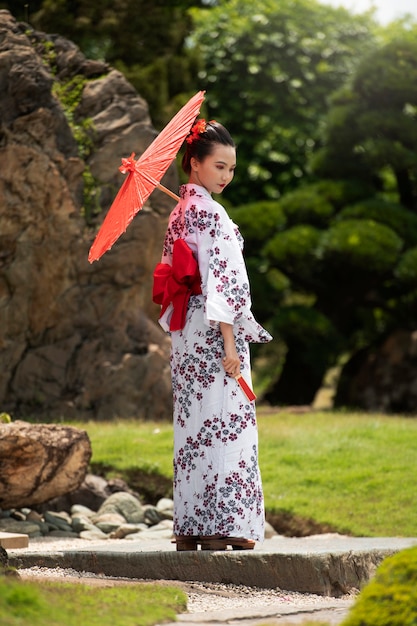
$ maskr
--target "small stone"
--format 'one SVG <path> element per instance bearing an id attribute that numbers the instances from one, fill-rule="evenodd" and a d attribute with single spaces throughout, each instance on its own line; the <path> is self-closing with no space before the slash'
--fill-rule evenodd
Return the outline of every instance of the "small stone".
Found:
<path id="1" fill-rule="evenodd" d="M 149 529 L 150 530 L 154 532 L 156 531 L 156 532 L 168 530 L 172 533 L 173 527 L 173 521 L 171 520 L 162 520 L 159 524 Z"/>
<path id="2" fill-rule="evenodd" d="M 89 540 L 106 539 L 109 537 L 108 536 L 97 528 L 92 529 L 94 530 L 89 530 L 83 531 L 79 534 L 80 538 L 86 539 Z"/>
<path id="3" fill-rule="evenodd" d="M 162 498 L 157 502 L 156 507 L 159 511 L 173 511 L 174 505 L 173 500 L 168 498 Z"/>
<path id="4" fill-rule="evenodd" d="M 47 511 L 47 514 L 53 518 L 57 520 L 60 520 L 68 524 L 71 524 L 71 516 L 65 511 Z"/>
<path id="5" fill-rule="evenodd" d="M 58 526 L 54 525 L 56 524 L 47 523 L 47 526 L 48 530 L 47 535 L 50 532 L 58 530 Z"/>
<path id="6" fill-rule="evenodd" d="M 151 527 L 141 533 L 137 538 L 141 540 L 149 539 L 153 540 L 158 539 L 156 540 L 171 538 L 173 531 L 173 523 L 169 520 L 164 520 L 157 525 Z M 134 535 L 129 535 L 126 539 L 132 539 Z"/>
<path id="7" fill-rule="evenodd" d="M 93 522 L 95 526 L 99 523 L 106 523 L 106 522 L 120 525 L 126 523 L 126 520 L 122 514 L 110 512 L 106 513 L 102 513 L 98 512 L 95 516 L 91 518 L 91 522 Z"/>
<path id="8" fill-rule="evenodd" d="M 56 527 L 56 529 L 61 530 L 67 532 L 71 532 L 72 530 L 71 522 L 71 518 L 66 514 L 47 511 L 44 514 L 44 519 L 47 524 Z"/>
<path id="9" fill-rule="evenodd" d="M 161 512 L 155 507 L 151 505 L 146 505 L 143 507 L 144 517 L 144 521 L 150 526 L 156 525 L 157 524 L 161 521 L 162 517 Z"/>
<path id="10" fill-rule="evenodd" d="M 30 520 L 33 522 L 31 523 L 37 524 L 43 536 L 44 535 L 48 535 L 50 531 L 50 527 L 49 526 L 46 522 L 42 521 Z"/>
<path id="11" fill-rule="evenodd" d="M 96 512 L 89 508 L 83 505 L 77 504 L 76 504 L 71 507 L 71 515 L 77 515 L 84 516 L 88 518 L 89 518 L 96 514 Z"/>
<path id="12" fill-rule="evenodd" d="M 155 533 L 152 529 L 147 529 L 149 530 L 126 536 L 126 540 L 136 540 L 140 541 L 153 540 L 161 540 L 170 539 L 173 533 L 167 530 L 164 532 L 159 532 Z"/>
<path id="13" fill-rule="evenodd" d="M 12 518 L 18 521 L 24 521 L 26 520 L 26 516 L 21 511 L 17 510 L 16 510 L 12 512 L 11 517 Z"/>
<path id="14" fill-rule="evenodd" d="M 0 520 L 0 530 L 12 533 L 25 534 L 31 537 L 37 537 L 41 536 L 41 532 L 39 527 L 36 523 L 32 522 L 24 521 L 19 521 L 9 518 Z"/>
<path id="15" fill-rule="evenodd" d="M 138 532 L 130 534 L 125 537 L 126 540 L 137 541 L 141 541 L 144 539 L 146 539 L 146 536 L 144 534 L 145 531 L 141 532 Z"/>
<path id="16" fill-rule="evenodd" d="M 79 537 L 78 533 L 72 531 L 54 530 L 49 533 L 50 538 L 51 537 L 72 538 L 77 538 Z"/>
<path id="17" fill-rule="evenodd" d="M 160 515 L 160 519 L 168 519 L 173 520 L 174 507 L 173 500 L 168 498 L 162 498 L 157 502 L 156 507 Z"/>
<path id="18" fill-rule="evenodd" d="M 86 517 L 84 517 L 81 515 L 74 515 L 72 518 L 72 527 L 75 532 L 80 533 L 85 530 L 91 530 L 95 528 L 94 524 L 92 523 L 90 518 Z"/>
<path id="19" fill-rule="evenodd" d="M 95 526 L 105 533 L 108 534 L 116 530 L 122 524 L 126 523 L 124 517 L 118 514 L 104 514 L 94 519 Z"/>
<path id="20" fill-rule="evenodd" d="M 144 513 L 142 505 L 138 499 L 130 494 L 125 492 L 117 492 L 108 497 L 101 506 L 97 514 L 110 513 L 117 513 L 123 516 L 128 523 L 142 523 L 144 520 Z"/>
<path id="21" fill-rule="evenodd" d="M 110 538 L 115 539 L 123 539 L 129 535 L 143 531 L 148 529 L 148 526 L 145 524 L 124 524 L 114 531 L 110 533 Z"/>
<path id="22" fill-rule="evenodd" d="M 42 517 L 38 512 L 30 509 L 26 516 L 26 520 L 28 521 L 39 522 L 37 523 L 42 522 L 44 521 Z"/>

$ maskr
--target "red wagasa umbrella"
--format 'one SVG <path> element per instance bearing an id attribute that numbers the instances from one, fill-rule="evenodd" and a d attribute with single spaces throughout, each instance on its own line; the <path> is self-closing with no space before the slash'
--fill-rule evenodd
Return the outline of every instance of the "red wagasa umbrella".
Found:
<path id="1" fill-rule="evenodd" d="M 159 183 L 183 143 L 200 111 L 200 107 L 204 99 L 204 91 L 200 91 L 189 100 L 172 119 L 145 151 L 139 159 L 135 161 L 133 152 L 129 158 L 122 159 L 122 165 L 119 169 L 123 173 L 127 173 L 127 177 L 114 200 L 90 249 L 88 259 L 90 263 L 99 259 L 117 240 L 126 230 L 128 226 L 155 188 L 160 189 L 178 201 L 178 197 Z"/>

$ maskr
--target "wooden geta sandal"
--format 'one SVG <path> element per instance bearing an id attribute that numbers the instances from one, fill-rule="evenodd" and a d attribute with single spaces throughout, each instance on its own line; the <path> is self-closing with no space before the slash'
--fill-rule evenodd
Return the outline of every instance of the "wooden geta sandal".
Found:
<path id="1" fill-rule="evenodd" d="M 199 538 L 196 536 L 176 536 L 171 542 L 176 544 L 176 551 L 193 551 L 197 550 L 197 547 Z"/>
<path id="2" fill-rule="evenodd" d="M 224 551 L 230 546 L 234 550 L 253 550 L 255 546 L 255 541 L 249 539 L 241 538 L 219 537 L 201 537 L 198 542 L 201 546 L 201 550 Z"/>

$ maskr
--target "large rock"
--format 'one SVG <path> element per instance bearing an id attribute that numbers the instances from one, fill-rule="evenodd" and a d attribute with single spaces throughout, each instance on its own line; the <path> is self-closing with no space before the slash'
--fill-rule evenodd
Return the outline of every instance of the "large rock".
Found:
<path id="1" fill-rule="evenodd" d="M 168 215 L 175 202 L 159 191 L 155 192 L 117 244 L 98 262 L 91 265 L 87 262 L 88 252 L 101 222 L 123 180 L 118 168 L 122 157 L 134 151 L 139 155 L 155 137 L 146 103 L 120 73 L 102 63 L 86 59 L 75 45 L 63 38 L 33 31 L 29 25 L 17 23 L 7 11 L 0 11 L 0 197 L 0 408 L 19 416 L 31 415 L 98 418 L 129 417 L 169 419 L 171 414 L 171 387 L 169 365 L 169 342 L 157 323 L 158 308 L 151 301 L 153 267 L 159 260 Z M 174 190 L 179 186 L 174 166 L 167 174 L 163 183 Z M 74 108 L 69 114 L 56 96 L 56 92 L 65 94 Z M 88 128 L 82 141 L 78 140 L 79 130 Z"/>
<path id="2" fill-rule="evenodd" d="M 335 406 L 349 406 L 375 412 L 415 414 L 417 403 L 417 331 L 400 330 L 392 333 L 383 340 L 379 345 L 367 348 L 355 354 L 346 364 L 342 370 L 335 399 Z"/>
<path id="3" fill-rule="evenodd" d="M 38 504 L 74 490 L 81 484 L 86 474 L 91 456 L 91 447 L 87 432 L 73 427 L 44 424 L 31 424 L 18 421 L 11 424 L 0 424 L 0 459 L 1 463 L 0 482 L 0 508 L 5 509 Z"/>

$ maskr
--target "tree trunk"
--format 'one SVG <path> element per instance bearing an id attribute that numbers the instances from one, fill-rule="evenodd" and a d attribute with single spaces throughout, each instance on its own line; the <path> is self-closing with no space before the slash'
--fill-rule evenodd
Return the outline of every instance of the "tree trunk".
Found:
<path id="1" fill-rule="evenodd" d="M 265 400 L 272 405 L 302 405 L 311 404 L 314 400 L 316 393 L 320 387 L 327 368 L 323 364 L 315 362 L 311 363 L 303 358 L 303 351 L 298 348 L 288 348 L 284 366 L 280 378 L 265 395 Z"/>
<path id="2" fill-rule="evenodd" d="M 405 169 L 400 170 L 396 170 L 395 173 L 399 195 L 400 197 L 400 203 L 407 208 L 411 210 L 416 210 L 416 200 L 414 196 L 412 183 L 410 179 L 409 172 Z"/>

